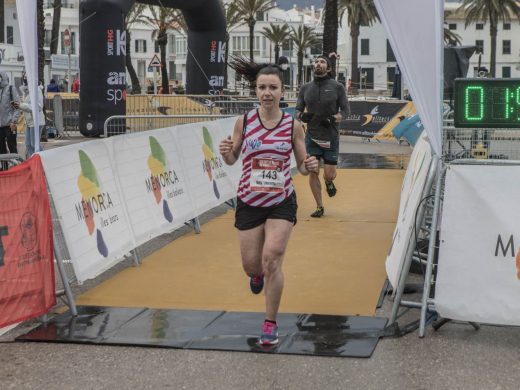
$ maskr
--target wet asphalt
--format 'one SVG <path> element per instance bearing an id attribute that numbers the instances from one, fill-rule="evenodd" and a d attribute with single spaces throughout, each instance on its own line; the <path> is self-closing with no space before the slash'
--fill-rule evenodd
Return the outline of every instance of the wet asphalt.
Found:
<path id="1" fill-rule="evenodd" d="M 251 389 L 518 389 L 520 380 L 520 329 L 513 327 L 483 326 L 477 331 L 465 323 L 448 323 L 436 332 L 429 326 L 423 339 L 414 332 L 399 338 L 385 338 L 380 341 L 372 357 L 368 359 L 317 357 L 313 356 L 270 355 L 250 353 L 183 350 L 156 348 L 14 342 L 15 337 L 37 326 L 37 321 L 29 321 L 0 336 L 0 389 Z M 406 146 L 391 142 L 377 143 L 342 136 L 341 152 L 403 155 L 408 156 L 411 150 Z M 186 232 L 188 228 L 170 234 L 161 236 L 139 248 L 144 255 L 160 248 Z M 76 295 L 109 278 L 122 269 L 132 265 L 127 260 L 95 279 L 74 288 Z M 73 142 L 85 142 L 80 136 L 64 140 L 55 140 L 46 144 L 47 148 L 56 147 Z M 418 310 L 408 310 L 398 320 L 403 324 L 419 319 Z M 390 316 L 392 302 L 388 298 L 377 312 L 377 316 Z M 205 214 L 201 219 L 202 223 L 224 212 L 226 205 Z M 418 294 L 404 296 L 407 300 L 420 299 Z M 413 281 L 420 282 L 420 276 L 412 275 Z"/>

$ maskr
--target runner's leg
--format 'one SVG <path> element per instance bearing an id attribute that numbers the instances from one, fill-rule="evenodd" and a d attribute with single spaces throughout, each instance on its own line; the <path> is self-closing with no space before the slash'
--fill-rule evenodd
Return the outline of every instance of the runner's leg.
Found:
<path id="1" fill-rule="evenodd" d="M 261 275 L 263 273 L 262 266 L 262 249 L 264 245 L 265 236 L 264 231 L 264 224 L 251 229 L 239 231 L 240 248 L 243 268 L 245 272 L 249 277 Z"/>
<path id="2" fill-rule="evenodd" d="M 293 227 L 293 223 L 286 220 L 278 219 L 268 219 L 265 224 L 265 241 L 262 254 L 262 263 L 265 276 L 266 314 L 266 320 L 275 321 L 278 311 L 284 284 L 284 276 L 282 270 L 282 265 L 283 259 L 289 238 Z"/>

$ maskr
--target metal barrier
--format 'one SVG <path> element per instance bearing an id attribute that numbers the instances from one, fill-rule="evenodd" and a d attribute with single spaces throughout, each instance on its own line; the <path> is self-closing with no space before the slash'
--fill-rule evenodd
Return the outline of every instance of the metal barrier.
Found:
<path id="1" fill-rule="evenodd" d="M 127 133 L 140 132 L 190 123 L 194 123 L 211 120 L 215 120 L 229 117 L 233 117 L 237 115 L 205 114 L 207 115 L 134 115 L 126 116 L 122 115 L 108 117 L 104 124 L 104 137 L 124 134 Z"/>

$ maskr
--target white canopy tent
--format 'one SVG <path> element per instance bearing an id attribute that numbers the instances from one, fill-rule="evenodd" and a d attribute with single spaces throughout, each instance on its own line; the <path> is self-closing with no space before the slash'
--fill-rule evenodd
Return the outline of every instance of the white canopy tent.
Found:
<path id="1" fill-rule="evenodd" d="M 375 4 L 400 68 L 408 85 L 416 107 L 429 139 L 432 149 L 437 156 L 441 156 L 442 146 L 442 131 L 443 51 L 443 20 L 444 0 L 374 0 Z"/>

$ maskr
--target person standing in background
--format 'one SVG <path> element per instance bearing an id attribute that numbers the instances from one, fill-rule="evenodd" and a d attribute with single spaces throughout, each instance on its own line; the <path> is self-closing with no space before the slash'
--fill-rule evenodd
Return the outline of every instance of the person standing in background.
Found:
<path id="1" fill-rule="evenodd" d="M 17 89 L 9 83 L 9 79 L 8 75 L 5 71 L 1 71 L 0 74 L 0 154 L 13 153 L 18 153 L 17 146 L 17 125 L 20 115 L 19 105 L 20 99 Z"/>
<path id="2" fill-rule="evenodd" d="M 23 97 L 19 107 L 23 111 L 26 123 L 25 139 L 26 153 L 26 158 L 30 158 L 35 152 L 35 137 L 40 137 L 45 124 L 45 117 L 43 111 L 43 94 L 40 86 L 37 90 L 38 98 L 39 124 L 35 124 L 32 112 L 32 106 L 27 85 L 22 85 L 20 88 Z"/>

